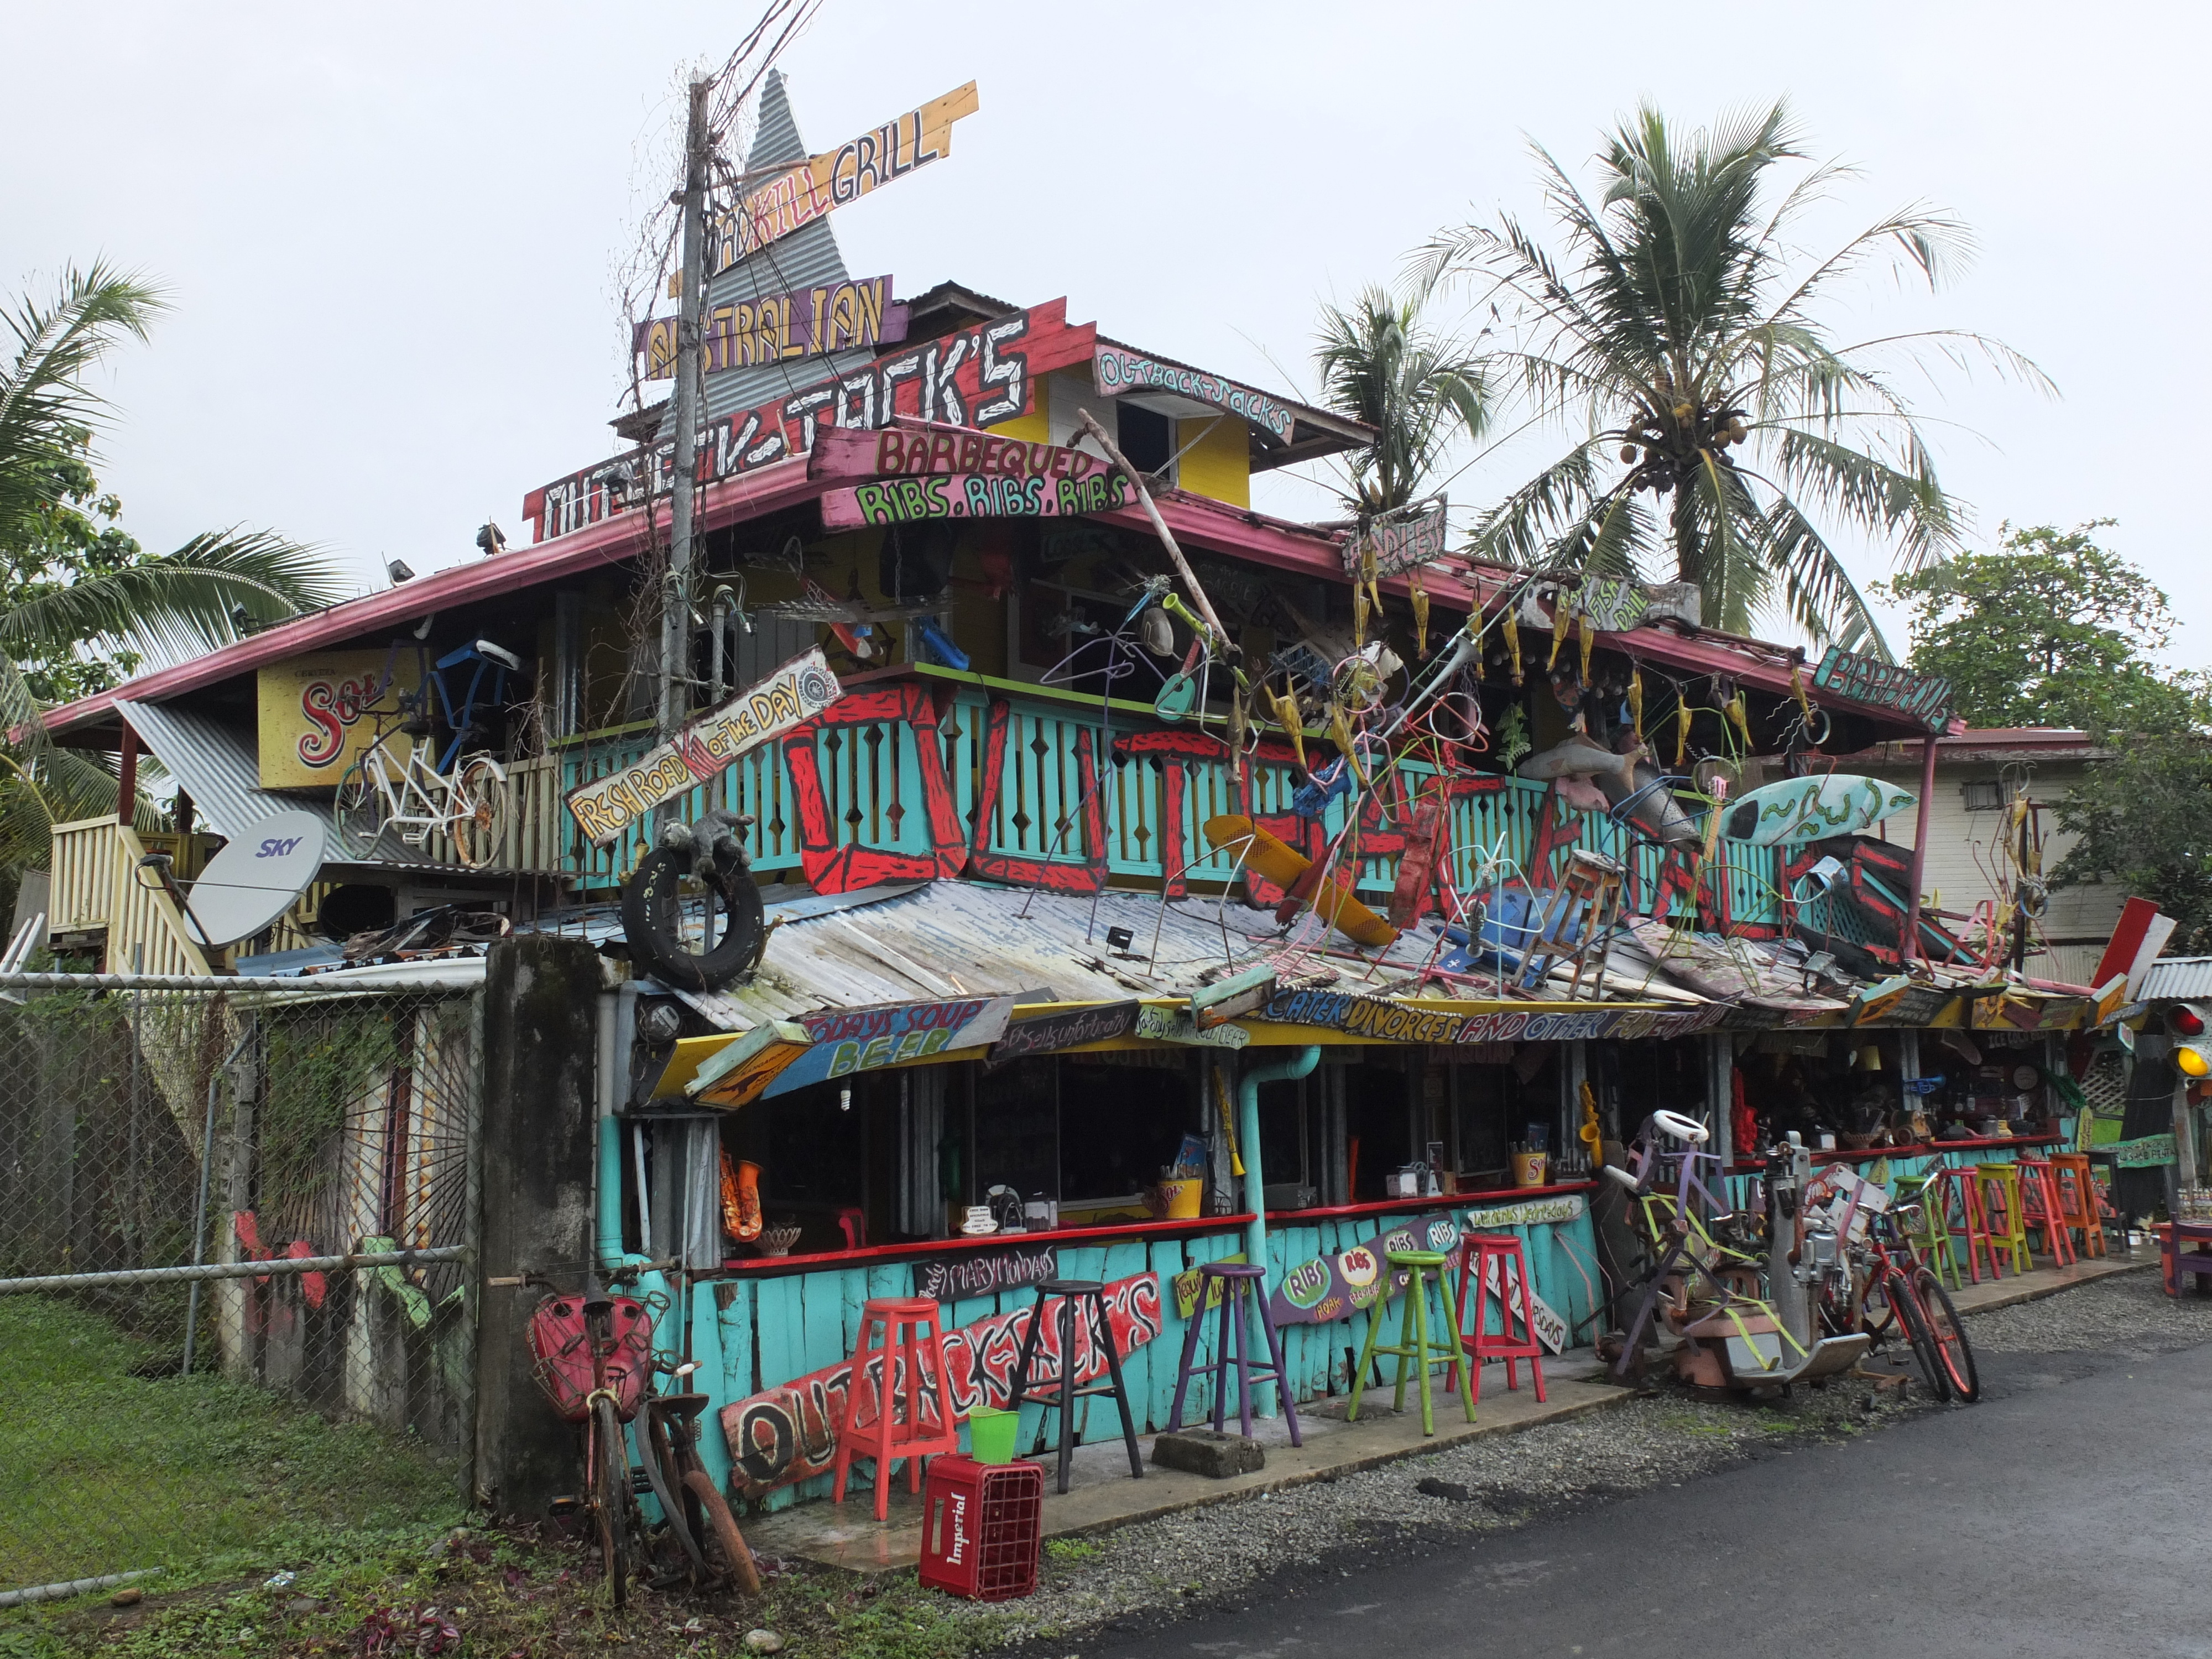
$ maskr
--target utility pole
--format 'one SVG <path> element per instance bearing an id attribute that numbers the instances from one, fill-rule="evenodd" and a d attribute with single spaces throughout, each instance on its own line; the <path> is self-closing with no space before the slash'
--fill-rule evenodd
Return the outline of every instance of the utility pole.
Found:
<path id="1" fill-rule="evenodd" d="M 699 399 L 702 381 L 701 319 L 705 301 L 704 252 L 705 204 L 708 165 L 708 109 L 714 81 L 702 76 L 690 82 L 682 196 L 681 270 L 676 372 L 673 398 L 673 484 L 670 556 L 662 617 L 660 735 L 665 741 L 680 731 L 689 714 L 690 599 Z"/>

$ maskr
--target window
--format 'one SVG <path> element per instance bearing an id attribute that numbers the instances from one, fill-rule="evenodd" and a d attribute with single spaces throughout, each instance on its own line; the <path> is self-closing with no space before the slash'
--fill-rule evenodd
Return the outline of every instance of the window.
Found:
<path id="1" fill-rule="evenodd" d="M 2003 804 L 2003 793 L 2001 782 L 1995 780 L 1984 781 L 1967 781 L 1962 786 L 1963 805 L 1967 811 L 1991 811 L 2000 809 Z"/>
<path id="2" fill-rule="evenodd" d="M 1117 402 L 1117 444 L 1132 465 L 1147 473 L 1156 473 L 1167 467 L 1175 456 L 1175 423 L 1167 416 L 1124 401 Z"/>

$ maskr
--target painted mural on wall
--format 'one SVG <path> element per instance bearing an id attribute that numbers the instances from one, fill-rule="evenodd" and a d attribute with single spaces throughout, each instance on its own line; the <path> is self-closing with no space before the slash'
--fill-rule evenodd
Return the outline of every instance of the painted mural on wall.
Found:
<path id="1" fill-rule="evenodd" d="M 733 1458 L 732 1490 L 750 1498 L 830 1470 L 854 1381 L 850 1359 L 726 1406 L 719 1415 Z M 948 1331 L 944 1337 L 948 1384 L 956 1412 L 963 1415 L 980 1407 L 1003 1408 L 1010 1402 L 1012 1373 L 1035 1309 L 1027 1307 Z M 1115 1282 L 1104 1291 L 1109 1323 L 1117 1349 L 1124 1354 L 1154 1340 L 1163 1325 L 1158 1275 L 1149 1273 Z M 1046 1322 L 1031 1371 L 1034 1382 L 1058 1382 L 1062 1366 L 1057 1318 Z M 1106 1357 L 1079 1320 L 1073 1372 L 1079 1387 L 1106 1374 Z M 872 1359 L 861 1383 L 860 1415 L 872 1421 L 882 1386 L 884 1358 Z M 903 1383 L 903 1353 L 891 1355 L 894 1387 Z"/>
<path id="2" fill-rule="evenodd" d="M 1386 1258 L 1392 1252 L 1420 1251 L 1449 1252 L 1457 1247 L 1462 1231 L 1451 1214 L 1440 1212 L 1415 1217 L 1396 1224 L 1368 1243 L 1334 1255 L 1312 1259 L 1286 1272 L 1270 1299 L 1269 1315 L 1277 1325 L 1330 1323 L 1401 1294 L 1411 1278 L 1410 1269 L 1389 1269 Z"/>
<path id="3" fill-rule="evenodd" d="M 1095 387 L 1103 397 L 1143 392 L 1167 392 L 1221 408 L 1272 433 L 1279 441 L 1289 443 L 1295 423 L 1295 412 L 1282 403 L 1259 391 L 1186 366 L 1152 358 L 1123 347 L 1100 343 L 1093 357 Z"/>
<path id="4" fill-rule="evenodd" d="M 259 782 L 263 788 L 333 787 L 377 733 L 372 708 L 393 712 L 400 695 L 419 692 L 422 677 L 413 653 L 372 650 L 318 653 L 260 668 L 257 674 Z M 394 730 L 386 744 L 399 757 L 409 752 L 409 738 Z"/>
<path id="5" fill-rule="evenodd" d="M 982 428 L 1025 415 L 1034 410 L 1040 376 L 1089 359 L 1095 343 L 1095 326 L 1068 325 L 1064 298 L 941 337 L 901 348 L 844 374 L 830 376 L 748 410 L 737 410 L 706 424 L 698 439 L 696 478 L 708 483 L 810 453 L 820 432 L 830 429 L 875 430 L 903 416 L 957 427 Z M 523 507 L 539 541 L 574 532 L 663 496 L 672 487 L 673 439 L 586 467 L 530 493 Z"/>
<path id="6" fill-rule="evenodd" d="M 900 343 L 907 337 L 909 307 L 891 301 L 893 278 L 889 275 L 817 285 L 812 288 L 726 302 L 710 301 L 702 324 L 702 365 L 708 374 Z M 633 353 L 644 360 L 644 377 L 652 380 L 674 378 L 680 318 L 672 315 L 640 321 L 634 326 Z"/>

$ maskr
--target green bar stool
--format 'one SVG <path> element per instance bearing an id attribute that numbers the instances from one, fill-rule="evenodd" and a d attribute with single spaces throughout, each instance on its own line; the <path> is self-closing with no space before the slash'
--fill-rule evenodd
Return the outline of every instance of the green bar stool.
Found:
<path id="1" fill-rule="evenodd" d="M 1919 1258 L 1941 1276 L 1948 1272 L 1953 1288 L 1962 1288 L 1964 1280 L 1946 1219 L 1940 1170 L 1899 1177 L 1895 1188 L 1898 1204 L 1918 1206 L 1918 1218 L 1905 1232 L 1906 1240 Z"/>
<path id="2" fill-rule="evenodd" d="M 1361 1396 L 1374 1359 L 1383 1353 L 1398 1357 L 1394 1409 L 1403 1412 L 1409 1365 L 1418 1378 L 1425 1437 L 1435 1434 L 1431 1372 L 1437 1364 L 1448 1367 L 1447 1391 L 1456 1386 L 1469 1424 L 1476 1419 L 1466 1367 L 1466 1357 L 1460 1340 L 1460 1316 L 1448 1271 L 1448 1256 L 1437 1252 L 1400 1251 L 1387 1255 L 1389 1270 L 1408 1269 L 1399 1342 L 1395 1346 L 1377 1344 L 1388 1304 L 1380 1300 L 1371 1311 L 1370 1328 L 1353 1380 L 1346 1421 L 1358 1421 Z M 1446 1312 L 1446 1328 L 1432 1340 L 1427 1315 L 1427 1288 L 1433 1276 Z"/>

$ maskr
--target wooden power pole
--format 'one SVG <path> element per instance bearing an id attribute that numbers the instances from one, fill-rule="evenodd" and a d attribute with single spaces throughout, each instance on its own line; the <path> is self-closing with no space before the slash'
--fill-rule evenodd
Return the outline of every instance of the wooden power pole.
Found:
<path id="1" fill-rule="evenodd" d="M 712 78 L 700 77 L 690 86 L 682 208 L 680 284 L 676 371 L 672 401 L 673 482 L 670 556 L 662 613 L 660 735 L 665 740 L 681 730 L 690 712 L 691 585 L 699 403 L 702 382 L 701 320 L 705 302 L 704 239 L 708 154 L 708 117 Z"/>

